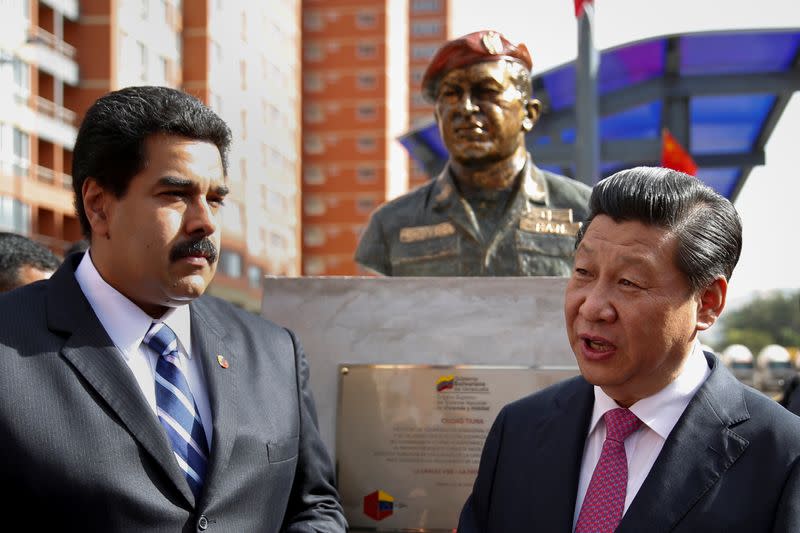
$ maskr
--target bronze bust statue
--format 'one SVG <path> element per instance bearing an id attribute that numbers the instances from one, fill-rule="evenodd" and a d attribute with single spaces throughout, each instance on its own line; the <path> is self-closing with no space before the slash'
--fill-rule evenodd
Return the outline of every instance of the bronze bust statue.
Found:
<path id="1" fill-rule="evenodd" d="M 379 273 L 394 276 L 567 276 L 571 273 L 575 234 L 586 216 L 590 188 L 580 182 L 536 168 L 526 148 L 524 136 L 532 129 L 540 114 L 541 102 L 531 98 L 531 58 L 524 44 L 514 45 L 496 31 L 480 31 L 449 41 L 436 52 L 423 77 L 421 90 L 435 105 L 435 116 L 450 157 L 442 173 L 432 181 L 383 205 L 373 213 L 355 254 L 358 263 Z"/>

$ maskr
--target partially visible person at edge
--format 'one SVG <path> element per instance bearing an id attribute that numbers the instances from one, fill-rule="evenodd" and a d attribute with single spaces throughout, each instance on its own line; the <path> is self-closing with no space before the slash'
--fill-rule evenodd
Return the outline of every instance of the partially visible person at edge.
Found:
<path id="1" fill-rule="evenodd" d="M 434 115 L 449 156 L 445 169 L 432 181 L 382 206 L 373 213 L 355 254 L 356 261 L 368 269 L 390 276 L 569 276 L 572 267 L 574 235 L 586 217 L 590 188 L 580 182 L 537 168 L 527 150 L 524 136 L 534 128 L 541 112 L 541 102 L 531 98 L 531 58 L 525 44 L 514 45 L 496 31 L 479 31 L 448 41 L 436 52 L 422 79 L 422 92 L 434 105 Z"/>
<path id="2" fill-rule="evenodd" d="M 696 335 L 712 326 L 724 309 L 728 285 L 741 251 L 742 233 L 740 219 L 731 203 L 690 175 L 662 168 L 636 168 L 618 173 L 598 183 L 592 193 L 588 223 L 578 235 L 574 269 L 565 292 L 566 331 L 581 374 L 503 407 L 487 437 L 474 487 L 461 513 L 459 532 L 524 532 L 629 533 L 654 532 L 797 533 L 800 529 L 800 420 L 763 394 L 739 382 L 714 354 L 702 351 Z"/>
<path id="3" fill-rule="evenodd" d="M 197 98 L 165 87 L 131 87 L 107 94 L 91 105 L 78 132 L 73 158 L 75 203 L 84 233 L 91 243 L 88 253 L 73 253 L 49 280 L 0 296 L 0 483 L 7 489 L 3 504 L 9 518 L 13 513 L 26 530 L 121 532 L 167 531 L 274 532 L 344 531 L 346 526 L 335 487 L 332 463 L 319 434 L 304 353 L 292 332 L 204 293 L 215 272 L 219 255 L 221 217 L 227 192 L 227 157 L 231 134 L 226 124 Z"/>
<path id="4" fill-rule="evenodd" d="M 60 265 L 60 259 L 46 247 L 27 237 L 12 233 L 0 232 L 0 293 L 8 291 L 40 280 L 49 278 Z"/>

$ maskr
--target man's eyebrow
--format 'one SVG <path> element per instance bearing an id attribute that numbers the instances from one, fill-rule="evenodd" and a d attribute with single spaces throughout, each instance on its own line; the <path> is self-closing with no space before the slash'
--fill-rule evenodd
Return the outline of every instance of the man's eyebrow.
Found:
<path id="1" fill-rule="evenodd" d="M 196 186 L 196 182 L 188 179 L 182 178 L 175 176 L 163 176 L 157 181 L 158 185 L 169 187 L 186 188 L 190 188 Z"/>

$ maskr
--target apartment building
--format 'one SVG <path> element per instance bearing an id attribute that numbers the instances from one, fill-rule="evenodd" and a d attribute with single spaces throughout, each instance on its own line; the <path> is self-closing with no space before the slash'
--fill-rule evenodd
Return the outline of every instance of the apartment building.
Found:
<path id="1" fill-rule="evenodd" d="M 410 79 L 409 96 L 409 127 L 414 128 L 430 122 L 433 116 L 433 106 L 423 98 L 420 87 L 425 70 L 435 52 L 444 42 L 452 37 L 451 32 L 452 25 L 450 20 L 452 13 L 451 0 L 409 0 L 409 55 L 408 59 Z M 409 155 L 409 187 L 413 189 L 429 180 L 430 176 Z"/>
<path id="2" fill-rule="evenodd" d="M 303 0 L 303 142 L 302 151 L 303 245 L 303 273 L 307 275 L 356 275 L 362 273 L 352 259 L 361 232 L 371 212 L 382 203 L 406 191 L 408 187 L 408 157 L 396 139 L 408 127 L 408 0 Z"/>
<path id="3" fill-rule="evenodd" d="M 191 2 L 184 0 L 183 19 L 183 88 L 207 102 L 232 128 L 234 140 L 230 156 L 229 180 L 232 192 L 223 211 L 223 245 L 217 277 L 209 290 L 222 297 L 249 307 L 248 302 L 260 301 L 262 279 L 265 274 L 293 276 L 300 275 L 300 116 L 300 0 L 256 3 L 246 0 L 208 0 Z"/>
<path id="4" fill-rule="evenodd" d="M 73 210 L 70 172 L 73 147 L 80 118 L 92 102 L 106 92 L 132 85 L 164 85 L 184 89 L 203 99 L 229 123 L 235 135 L 229 170 L 232 192 L 224 212 L 223 241 L 218 274 L 209 291 L 251 309 L 258 309 L 261 295 L 260 282 L 264 274 L 297 275 L 300 271 L 300 163 L 299 159 L 300 125 L 300 5 L 299 0 L 263 5 L 237 0 L 0 0 L 0 230 L 13 231 L 33 236 L 60 253 L 82 235 Z"/>

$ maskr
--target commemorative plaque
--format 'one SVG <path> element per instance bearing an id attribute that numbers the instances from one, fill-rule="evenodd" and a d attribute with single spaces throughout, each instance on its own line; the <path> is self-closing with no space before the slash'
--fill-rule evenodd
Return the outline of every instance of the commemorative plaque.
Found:
<path id="1" fill-rule="evenodd" d="M 470 492 L 477 473 L 484 440 L 500 409 L 506 404 L 552 384 L 577 374 L 577 368 L 547 368 L 468 366 L 374 365 L 340 365 L 340 374 L 337 445 L 338 485 L 344 508 L 351 530 L 414 530 L 421 531 L 452 530 L 456 527 L 460 511 Z"/>

